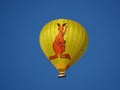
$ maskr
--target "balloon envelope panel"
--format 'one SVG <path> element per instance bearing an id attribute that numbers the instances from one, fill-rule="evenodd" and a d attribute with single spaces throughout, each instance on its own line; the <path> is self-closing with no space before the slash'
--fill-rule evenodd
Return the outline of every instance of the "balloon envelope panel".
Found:
<path id="1" fill-rule="evenodd" d="M 57 70 L 61 73 L 63 73 L 74 63 L 82 56 L 86 49 L 88 44 L 88 37 L 87 33 L 82 25 L 78 23 L 75 21 L 67 19 L 57 19 L 49 22 L 43 27 L 40 33 L 40 35 L 39 39 L 40 45 L 44 53 L 49 60 Z"/>

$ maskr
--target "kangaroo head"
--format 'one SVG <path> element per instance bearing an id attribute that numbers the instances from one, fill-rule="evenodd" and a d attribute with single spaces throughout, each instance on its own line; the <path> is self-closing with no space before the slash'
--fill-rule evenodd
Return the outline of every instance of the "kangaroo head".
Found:
<path id="1" fill-rule="evenodd" d="M 65 23 L 61 25 L 58 23 L 57 22 L 59 32 L 63 32 L 64 28 L 67 23 Z"/>

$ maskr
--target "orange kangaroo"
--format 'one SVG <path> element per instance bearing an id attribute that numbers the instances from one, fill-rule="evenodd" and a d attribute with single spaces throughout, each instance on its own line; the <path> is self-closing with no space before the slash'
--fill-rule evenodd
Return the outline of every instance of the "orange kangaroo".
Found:
<path id="1" fill-rule="evenodd" d="M 56 37 L 54 42 L 53 43 L 53 47 L 55 55 L 53 56 L 49 56 L 50 61 L 51 60 L 59 57 L 57 56 L 60 55 L 60 58 L 66 58 L 71 60 L 70 55 L 68 54 L 63 54 L 64 51 L 65 53 L 65 46 L 66 40 L 64 40 L 64 35 L 66 34 L 66 30 L 68 26 L 64 27 L 66 26 L 65 25 L 68 23 L 65 23 L 61 25 L 58 23 L 57 22 L 58 28 L 58 30 L 59 32 Z M 63 28 L 65 27 L 65 29 Z"/>

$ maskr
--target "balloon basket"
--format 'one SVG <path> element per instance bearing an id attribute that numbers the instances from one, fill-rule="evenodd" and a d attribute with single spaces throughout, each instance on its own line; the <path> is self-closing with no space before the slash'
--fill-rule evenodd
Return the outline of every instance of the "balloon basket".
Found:
<path id="1" fill-rule="evenodd" d="M 56 76 L 59 78 L 63 78 L 66 77 L 66 74 L 64 73 L 60 73 Z"/>

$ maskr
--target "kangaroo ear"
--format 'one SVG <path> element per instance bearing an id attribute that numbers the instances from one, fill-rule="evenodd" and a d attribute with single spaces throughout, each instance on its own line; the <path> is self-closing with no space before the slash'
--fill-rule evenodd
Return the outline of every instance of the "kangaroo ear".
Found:
<path id="1" fill-rule="evenodd" d="M 64 26 L 68 23 L 64 23 L 64 24 L 61 25 Z"/>
<path id="2" fill-rule="evenodd" d="M 57 23 L 58 26 L 61 26 L 59 25 L 61 24 Z"/>

